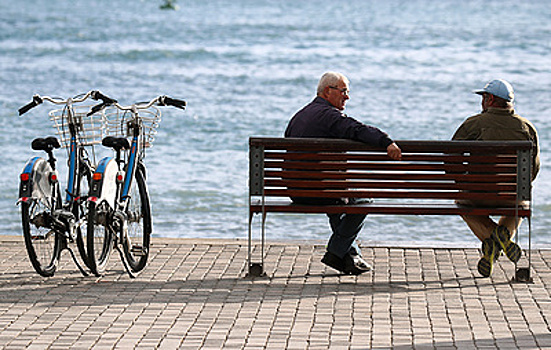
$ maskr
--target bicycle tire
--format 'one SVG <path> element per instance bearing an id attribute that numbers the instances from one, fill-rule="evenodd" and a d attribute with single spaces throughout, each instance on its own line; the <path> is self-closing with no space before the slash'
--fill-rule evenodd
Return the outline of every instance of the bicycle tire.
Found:
<path id="1" fill-rule="evenodd" d="M 75 201 L 72 211 L 78 223 L 76 241 L 79 253 L 82 259 L 88 267 L 89 261 L 87 251 L 87 226 L 88 213 L 87 215 L 88 208 L 86 199 L 90 188 L 92 174 L 90 168 L 83 166 L 80 175 L 79 173 L 80 179 L 76 192 L 77 199 Z"/>
<path id="2" fill-rule="evenodd" d="M 144 170 L 141 166 L 135 173 L 135 183 L 132 187 L 128 206 L 126 210 L 126 216 L 128 219 L 128 233 L 122 243 L 124 254 L 128 264 L 133 272 L 140 272 L 146 266 L 149 254 L 150 238 L 152 230 L 151 210 L 147 188 L 145 180 Z"/>
<path id="3" fill-rule="evenodd" d="M 27 252 L 32 265 L 36 272 L 44 277 L 49 277 L 53 276 L 56 270 L 60 255 L 61 249 L 61 244 L 59 234 L 49 226 L 48 219 L 48 213 L 52 213 L 52 208 L 47 205 L 47 201 L 43 198 L 29 202 L 21 202 L 22 222 L 24 239 Z"/>
<path id="4" fill-rule="evenodd" d="M 88 268 L 97 276 L 101 276 L 105 271 L 113 246 L 112 242 L 113 240 L 108 218 L 111 217 L 110 209 L 106 203 L 97 203 L 90 201 L 88 202 L 87 223 L 87 254 Z"/>

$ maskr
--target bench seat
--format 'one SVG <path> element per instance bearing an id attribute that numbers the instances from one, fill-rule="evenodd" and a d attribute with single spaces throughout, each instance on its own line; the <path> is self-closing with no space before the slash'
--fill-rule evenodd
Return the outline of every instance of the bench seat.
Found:
<path id="1" fill-rule="evenodd" d="M 301 204 L 296 204 L 289 201 L 269 201 L 264 206 L 260 200 L 256 200 L 250 204 L 250 212 L 253 213 L 271 212 L 276 213 L 301 213 L 336 214 L 340 213 L 361 214 L 416 215 L 501 215 L 525 217 L 530 216 L 530 210 L 529 206 L 509 207 L 493 207 L 489 208 L 465 206 L 452 203 L 412 203 L 412 204 L 388 202 L 380 202 L 376 201 L 368 203 L 339 205 L 321 205 L 317 206 Z"/>

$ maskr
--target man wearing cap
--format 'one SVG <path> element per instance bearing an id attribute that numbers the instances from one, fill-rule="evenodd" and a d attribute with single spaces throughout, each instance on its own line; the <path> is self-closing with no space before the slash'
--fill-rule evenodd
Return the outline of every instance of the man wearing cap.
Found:
<path id="1" fill-rule="evenodd" d="M 320 79 L 317 89 L 317 95 L 314 100 L 304 107 L 293 116 L 289 122 L 285 132 L 285 137 L 319 138 L 333 138 L 350 139 L 367 143 L 374 146 L 386 149 L 388 156 L 394 159 L 401 159 L 401 150 L 387 134 L 376 127 L 363 124 L 355 119 L 347 116 L 343 111 L 346 103 L 349 98 L 349 81 L 343 74 L 334 72 L 327 72 Z M 355 241 L 361 229 L 365 218 L 365 214 L 328 214 L 331 228 L 333 232 L 327 246 L 327 250 L 322 260 L 323 263 L 346 274 L 358 275 L 371 270 L 371 266 L 362 259 L 360 249 Z M 328 198 L 292 198 L 294 203 L 317 204 L 323 205 L 338 202 L 342 204 L 348 203 L 350 199 L 342 200 L 336 200 Z"/>
<path id="2" fill-rule="evenodd" d="M 453 135 L 453 140 L 528 140 L 532 142 L 533 146 L 532 173 L 532 182 L 535 178 L 540 168 L 538 136 L 535 127 L 526 119 L 516 114 L 513 106 L 514 96 L 513 88 L 509 82 L 500 79 L 490 81 L 482 90 L 475 91 L 476 94 L 482 95 L 482 113 L 473 116 L 465 120 Z M 521 258 L 521 248 L 511 240 L 519 226 L 522 219 L 503 215 L 496 224 L 489 216 L 464 215 L 463 219 L 476 236 L 482 241 L 482 257 L 478 263 L 478 271 L 482 276 L 487 277 L 491 275 L 494 265 L 503 250 L 505 254 L 511 261 L 516 262 Z M 494 205 L 499 203 L 484 201 L 458 201 L 459 204 L 474 206 Z"/>

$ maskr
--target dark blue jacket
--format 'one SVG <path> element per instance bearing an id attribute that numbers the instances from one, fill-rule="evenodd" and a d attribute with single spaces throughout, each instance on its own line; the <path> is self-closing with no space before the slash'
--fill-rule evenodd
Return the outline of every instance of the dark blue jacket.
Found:
<path id="1" fill-rule="evenodd" d="M 393 141 L 386 133 L 375 127 L 366 125 L 348 116 L 338 109 L 334 107 L 326 100 L 318 96 L 310 103 L 296 113 L 290 121 L 285 132 L 285 137 L 320 138 L 330 138 L 349 139 L 363 142 L 372 146 L 385 148 L 389 146 Z"/>

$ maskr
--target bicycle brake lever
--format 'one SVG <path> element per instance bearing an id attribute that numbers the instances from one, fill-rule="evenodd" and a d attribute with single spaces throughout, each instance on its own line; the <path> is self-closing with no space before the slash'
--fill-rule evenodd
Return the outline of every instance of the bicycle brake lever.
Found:
<path id="1" fill-rule="evenodd" d="M 98 100 L 99 99 L 103 101 L 106 105 L 111 105 L 109 104 L 117 103 L 118 101 L 109 97 L 106 96 L 99 91 L 95 90 L 96 91 L 92 91 L 91 96 L 94 100 Z"/>
<path id="2" fill-rule="evenodd" d="M 101 103 L 92 107 L 90 111 L 91 112 L 88 112 L 86 116 L 90 116 L 96 113 L 104 108 L 109 105 L 108 103 L 104 102 Z"/>

